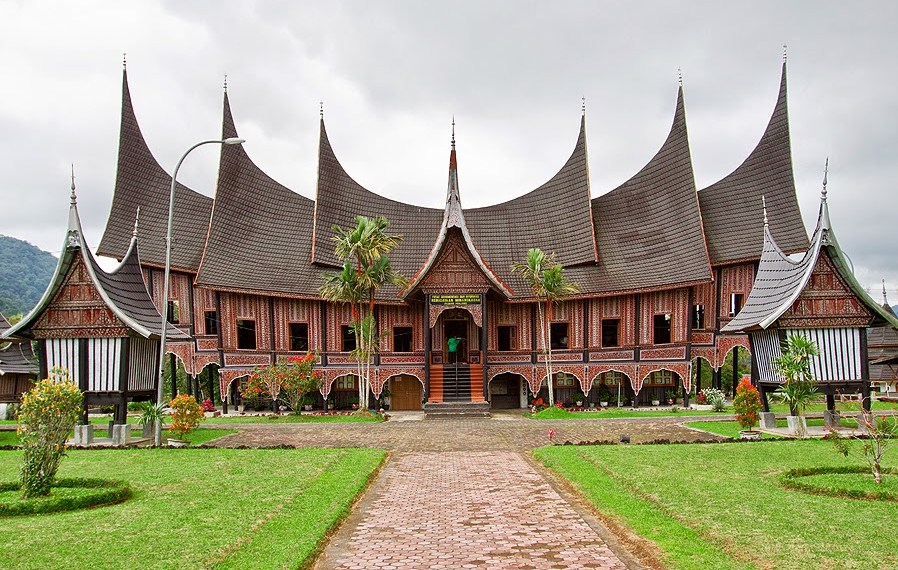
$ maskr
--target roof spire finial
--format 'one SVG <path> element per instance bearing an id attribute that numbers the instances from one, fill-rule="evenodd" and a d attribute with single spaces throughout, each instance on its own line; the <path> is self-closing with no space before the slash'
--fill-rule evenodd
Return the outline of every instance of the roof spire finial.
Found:
<path id="1" fill-rule="evenodd" d="M 453 151 L 455 148 L 455 122 L 454 113 L 452 117 L 451 132 L 451 147 Z"/>
<path id="2" fill-rule="evenodd" d="M 821 200 L 826 203 L 827 197 L 827 189 L 828 167 L 828 158 L 827 156 L 825 163 L 823 183 L 821 195 Z"/>
<path id="3" fill-rule="evenodd" d="M 883 303 L 886 305 L 888 305 L 887 295 L 885 281 L 886 280 L 882 279 L 882 283 Z"/>
<path id="4" fill-rule="evenodd" d="M 783 63 L 786 63 L 787 61 L 787 45 L 785 44 L 783 44 Z"/>
<path id="5" fill-rule="evenodd" d="M 581 98 L 582 103 L 581 108 L 582 114 L 585 118 L 586 108 L 586 99 L 584 94 Z"/>
<path id="6" fill-rule="evenodd" d="M 683 85 L 683 79 L 681 67 L 678 67 L 678 83 L 681 88 Z"/>
<path id="7" fill-rule="evenodd" d="M 766 199 L 764 195 L 762 195 L 763 222 L 765 227 L 769 226 L 768 225 L 768 215 L 766 205 Z"/>
<path id="8" fill-rule="evenodd" d="M 126 56 L 127 56 L 126 52 L 123 52 L 123 58 L 122 62 L 123 66 L 123 70 L 126 70 L 127 66 L 127 61 Z"/>
<path id="9" fill-rule="evenodd" d="M 74 166 L 72 163 L 71 168 L 71 197 L 70 195 L 71 204 L 74 205 L 77 203 L 76 192 L 75 178 L 74 171 Z"/>
<path id="10" fill-rule="evenodd" d="M 136 214 L 135 216 L 133 229 L 132 234 L 132 236 L 135 240 L 138 236 L 138 224 L 140 213 L 140 206 L 138 206 L 136 210 Z"/>
<path id="11" fill-rule="evenodd" d="M 319 109 L 320 117 L 323 121 L 323 114 L 324 116 L 323 107 L 323 101 L 319 101 Z"/>
<path id="12" fill-rule="evenodd" d="M 228 85 L 227 80 L 227 73 L 224 74 L 223 89 L 226 94 L 227 92 Z"/>

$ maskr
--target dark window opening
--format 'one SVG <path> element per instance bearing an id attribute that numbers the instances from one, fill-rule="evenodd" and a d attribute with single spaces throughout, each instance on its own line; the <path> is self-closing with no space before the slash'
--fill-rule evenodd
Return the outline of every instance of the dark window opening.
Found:
<path id="1" fill-rule="evenodd" d="M 348 352 L 355 350 L 356 346 L 356 339 L 354 331 L 352 327 L 348 325 L 341 325 L 341 351 Z"/>
<path id="2" fill-rule="evenodd" d="M 666 344 L 671 342 L 671 315 L 666 313 L 667 314 L 656 314 L 654 317 L 654 344 Z"/>
<path id="3" fill-rule="evenodd" d="M 601 322 L 601 343 L 602 347 L 620 347 L 620 319 L 603 319 Z"/>
<path id="4" fill-rule="evenodd" d="M 168 311 L 167 316 L 168 322 L 175 324 L 180 323 L 180 312 L 179 301 L 173 300 L 169 300 L 167 310 Z"/>
<path id="5" fill-rule="evenodd" d="M 308 323 L 289 323 L 289 351 L 308 351 L 309 347 Z"/>
<path id="6" fill-rule="evenodd" d="M 732 293 L 730 297 L 730 316 L 735 316 L 740 311 L 743 306 L 744 302 L 744 293 Z"/>
<path id="7" fill-rule="evenodd" d="M 550 328 L 550 343 L 552 349 L 567 349 L 569 344 L 568 340 L 568 323 L 551 323 Z"/>
<path id="8" fill-rule="evenodd" d="M 393 348 L 394 352 L 412 352 L 412 340 L 413 338 L 412 327 L 393 327 Z"/>
<path id="9" fill-rule="evenodd" d="M 514 350 L 515 326 L 497 326 L 498 346 L 498 351 L 509 351 Z"/>
<path id="10" fill-rule="evenodd" d="M 693 309 L 692 318 L 692 329 L 696 330 L 700 330 L 705 328 L 705 309 L 703 305 L 694 305 Z"/>
<path id="11" fill-rule="evenodd" d="M 218 335 L 218 320 L 217 311 L 205 311 L 204 315 L 205 325 L 205 331 L 207 335 Z"/>
<path id="12" fill-rule="evenodd" d="M 237 319 L 237 349 L 248 349 L 252 350 L 256 349 L 256 324 L 254 320 Z"/>

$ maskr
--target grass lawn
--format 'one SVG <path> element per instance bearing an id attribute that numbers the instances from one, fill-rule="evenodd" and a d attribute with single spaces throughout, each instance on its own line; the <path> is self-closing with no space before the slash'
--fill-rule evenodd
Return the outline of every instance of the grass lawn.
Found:
<path id="1" fill-rule="evenodd" d="M 384 458 L 384 451 L 351 449 L 242 450 L 226 449 L 192 450 L 142 449 L 134 450 L 70 451 L 60 467 L 60 477 L 99 477 L 129 480 L 135 497 L 122 504 L 88 510 L 4 520 L 0 543 L 0 559 L 4 568 L 298 568 L 309 563 L 329 530 L 346 515 L 350 506 Z M 0 451 L 0 480 L 15 481 L 19 475 L 21 451 Z"/>
<path id="2" fill-rule="evenodd" d="M 290 423 L 361 423 L 371 422 L 375 423 L 383 421 L 383 417 L 379 415 L 364 416 L 348 415 L 314 415 L 307 413 L 301 415 L 263 416 L 234 416 L 207 418 L 204 423 L 207 424 L 232 424 L 255 423 L 267 424 Z"/>
<path id="3" fill-rule="evenodd" d="M 828 441 L 789 441 L 759 442 L 761 443 L 617 446 L 554 446 L 536 449 L 533 454 L 548 467 L 573 483 L 597 509 L 658 546 L 663 563 L 673 569 L 740 568 L 898 568 L 898 534 L 882 530 L 893 528 L 897 510 L 895 502 L 856 500 L 812 495 L 780 488 L 776 476 L 792 468 L 859 464 L 836 453 Z M 894 454 L 885 463 L 893 467 L 897 464 Z"/>
<path id="4" fill-rule="evenodd" d="M 198 445 L 237 432 L 237 430 L 231 429 L 208 429 L 202 428 L 193 431 L 183 436 L 184 440 L 188 441 L 193 445 Z M 0 431 L 0 445 L 19 445 L 19 439 L 15 431 Z M 107 430 L 94 430 L 94 437 L 107 437 Z M 167 430 L 163 430 L 163 438 L 176 437 Z M 140 435 L 132 433 L 132 438 Z"/>
<path id="5" fill-rule="evenodd" d="M 570 419 L 595 419 L 628 418 L 694 416 L 725 416 L 732 413 L 732 407 L 723 412 L 714 412 L 710 410 L 685 410 L 681 408 L 675 413 L 671 409 L 649 410 L 634 410 L 630 408 L 607 408 L 600 411 L 579 411 L 575 412 L 555 407 L 549 407 L 535 414 L 527 414 L 526 417 L 539 420 Z"/>
<path id="6" fill-rule="evenodd" d="M 693 422 L 685 422 L 684 425 L 728 437 L 735 438 L 739 438 L 739 433 L 741 428 L 736 421 L 695 421 Z M 857 421 L 852 418 L 841 418 L 841 424 L 845 427 L 857 428 Z M 806 420 L 808 426 L 823 426 L 824 422 L 822 418 L 810 418 Z M 787 422 L 784 418 L 776 420 L 777 427 L 783 428 L 787 427 Z M 777 436 L 765 433 L 761 435 L 763 439 L 782 439 Z"/>

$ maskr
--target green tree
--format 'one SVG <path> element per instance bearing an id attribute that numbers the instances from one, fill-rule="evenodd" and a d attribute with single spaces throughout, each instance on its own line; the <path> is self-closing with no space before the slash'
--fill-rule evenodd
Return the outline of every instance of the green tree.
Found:
<path id="1" fill-rule="evenodd" d="M 550 326 L 553 315 L 553 306 L 564 297 L 580 292 L 580 288 L 578 284 L 567 281 L 563 266 L 555 260 L 555 254 L 546 255 L 540 248 L 529 248 L 524 262 L 517 262 L 513 264 L 512 271 L 522 276 L 527 283 L 537 300 L 538 312 L 538 324 L 540 331 L 541 349 L 545 356 L 546 372 L 548 385 L 549 405 L 554 405 L 554 396 L 552 364 L 552 351 L 550 339 Z"/>
<path id="2" fill-rule="evenodd" d="M 370 378 L 372 357 L 379 347 L 379 339 L 374 314 L 375 298 L 378 290 L 389 284 L 401 287 L 407 283 L 406 279 L 391 268 L 388 255 L 402 240 L 401 235 L 388 234 L 389 222 L 383 215 L 373 218 L 358 215 L 355 220 L 355 226 L 346 230 L 334 225 L 335 254 L 344 261 L 341 272 L 326 274 L 320 292 L 325 300 L 350 304 L 352 321 L 351 325 L 356 341 L 353 357 L 356 361 L 359 379 L 359 404 L 361 409 L 367 409 L 369 404 Z"/>

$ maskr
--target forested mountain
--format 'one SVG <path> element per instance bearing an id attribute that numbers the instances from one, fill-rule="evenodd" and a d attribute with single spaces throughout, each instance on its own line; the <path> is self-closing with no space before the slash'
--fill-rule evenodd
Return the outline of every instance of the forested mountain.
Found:
<path id="1" fill-rule="evenodd" d="M 27 313 L 36 305 L 47 286 L 57 263 L 57 259 L 53 255 L 38 248 L 25 241 L 0 234 L 0 312 L 7 316 L 22 312 Z"/>

